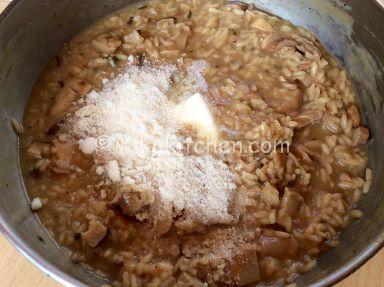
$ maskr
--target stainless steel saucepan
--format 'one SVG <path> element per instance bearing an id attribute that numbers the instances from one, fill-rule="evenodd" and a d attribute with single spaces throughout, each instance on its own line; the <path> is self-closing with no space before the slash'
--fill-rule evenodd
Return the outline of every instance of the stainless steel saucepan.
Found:
<path id="1" fill-rule="evenodd" d="M 10 124 L 10 118 L 21 119 L 25 105 L 34 84 L 45 65 L 60 49 L 63 44 L 88 25 L 109 13 L 133 2 L 128 0 L 14 0 L 0 17 L 0 108 L 1 112 L 0 129 L 0 229 L 18 249 L 45 272 L 67 286 L 99 286 L 104 283 L 101 278 L 77 267 L 64 257 L 58 247 L 45 231 L 35 215 L 30 210 L 19 169 L 18 158 L 18 142 Z M 374 0 L 253 0 L 260 8 L 282 17 L 313 31 L 333 54 L 337 56 L 349 71 L 358 93 L 364 114 L 364 120 L 371 130 L 372 136 L 368 147 L 369 153 L 369 165 L 374 170 L 375 179 L 369 194 L 363 198 L 359 207 L 364 212 L 365 216 L 348 227 L 341 237 L 341 244 L 323 256 L 316 268 L 296 280 L 297 286 L 330 286 L 347 276 L 373 256 L 384 245 L 384 152 L 383 148 L 384 132 L 384 9 Z"/>

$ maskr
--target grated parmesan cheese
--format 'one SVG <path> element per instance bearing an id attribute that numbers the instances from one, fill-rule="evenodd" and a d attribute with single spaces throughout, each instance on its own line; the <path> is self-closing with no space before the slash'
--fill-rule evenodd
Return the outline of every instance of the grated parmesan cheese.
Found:
<path id="1" fill-rule="evenodd" d="M 103 174 L 113 182 L 120 185 L 121 190 L 151 195 L 153 199 L 150 212 L 156 225 L 179 216 L 182 223 L 191 224 L 227 224 L 234 220 L 228 209 L 235 189 L 234 176 L 226 164 L 210 155 L 192 156 L 183 153 L 183 138 L 178 134 L 184 123 L 178 112 L 177 104 L 171 101 L 167 95 L 170 85 L 170 77 L 179 70 L 173 65 L 164 65 L 156 67 L 147 66 L 141 67 L 131 65 L 119 76 L 110 82 L 106 81 L 101 92 L 92 91 L 86 98 L 85 105 L 76 112 L 72 119 L 74 132 L 78 139 L 79 147 L 84 154 L 92 154 L 99 174 Z M 190 67 L 188 76 L 197 79 L 198 84 L 194 83 L 200 93 L 207 85 L 202 82 L 203 76 L 197 74 L 201 69 L 201 62 L 197 68 Z M 99 138 L 107 139 L 108 143 L 102 146 L 97 145 Z"/>

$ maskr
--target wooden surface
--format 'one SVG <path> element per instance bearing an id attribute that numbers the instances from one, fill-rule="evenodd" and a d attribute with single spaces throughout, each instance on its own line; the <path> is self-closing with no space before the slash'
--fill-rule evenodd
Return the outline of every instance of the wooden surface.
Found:
<path id="1" fill-rule="evenodd" d="M 48 277 L 25 258 L 0 234 L 0 287 L 61 287 L 61 285 Z M 382 251 L 351 276 L 336 286 L 337 287 L 384 287 L 384 249 Z M 0 11 L 2 11 L 10 1 L 6 0 L 0 0 Z M 380 0 L 384 3 L 384 0 Z"/>

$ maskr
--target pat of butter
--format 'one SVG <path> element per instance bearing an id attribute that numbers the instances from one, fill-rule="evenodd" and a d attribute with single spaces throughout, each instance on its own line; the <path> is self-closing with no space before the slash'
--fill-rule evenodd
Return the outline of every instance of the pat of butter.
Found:
<path id="1" fill-rule="evenodd" d="M 201 94 L 197 93 L 195 94 L 179 104 L 176 108 L 178 116 L 180 120 L 183 125 L 190 125 L 195 128 L 197 132 L 199 137 L 211 140 L 217 140 L 217 131 L 214 119 L 211 112 L 209 105 L 205 99 Z"/>

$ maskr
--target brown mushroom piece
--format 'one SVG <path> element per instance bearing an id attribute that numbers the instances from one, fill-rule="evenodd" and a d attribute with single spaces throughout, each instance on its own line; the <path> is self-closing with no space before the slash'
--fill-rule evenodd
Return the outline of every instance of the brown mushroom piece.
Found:
<path id="1" fill-rule="evenodd" d="M 303 100 L 303 94 L 300 88 L 293 89 L 279 88 L 273 88 L 271 92 L 264 92 L 262 95 L 263 100 L 272 108 L 278 113 L 287 114 L 291 112 L 297 111 L 301 108 Z"/>
<path id="2" fill-rule="evenodd" d="M 229 265 L 227 266 L 229 279 L 227 283 L 232 284 L 231 286 L 245 286 L 252 283 L 258 283 L 260 280 L 259 262 L 257 253 L 256 249 L 256 245 L 252 244 L 243 244 L 239 249 L 237 253 Z"/>
<path id="3" fill-rule="evenodd" d="M 289 231 L 291 231 L 292 227 L 292 219 L 294 219 L 298 214 L 300 210 L 301 206 L 304 201 L 304 200 L 300 194 L 294 191 L 290 188 L 285 188 L 284 194 L 280 203 L 280 208 L 278 212 L 277 223 L 278 223 L 283 226 Z"/>
<path id="4" fill-rule="evenodd" d="M 304 201 L 301 195 L 290 188 L 285 188 L 285 191 L 283 197 L 281 201 L 281 207 L 279 211 L 279 215 L 285 216 L 296 217 L 299 212 L 301 205 Z"/>
<path id="5" fill-rule="evenodd" d="M 289 259 L 296 256 L 299 250 L 299 246 L 297 240 L 291 236 L 287 238 L 272 237 L 270 236 L 262 235 L 259 240 L 260 248 L 262 257 L 266 257 L 270 256 L 279 259 Z"/>
<path id="6" fill-rule="evenodd" d="M 88 230 L 82 234 L 81 238 L 90 246 L 94 248 L 94 247 L 98 246 L 103 239 L 104 239 L 107 234 L 107 228 L 99 221 L 92 220 L 94 221 L 90 221 Z"/>

